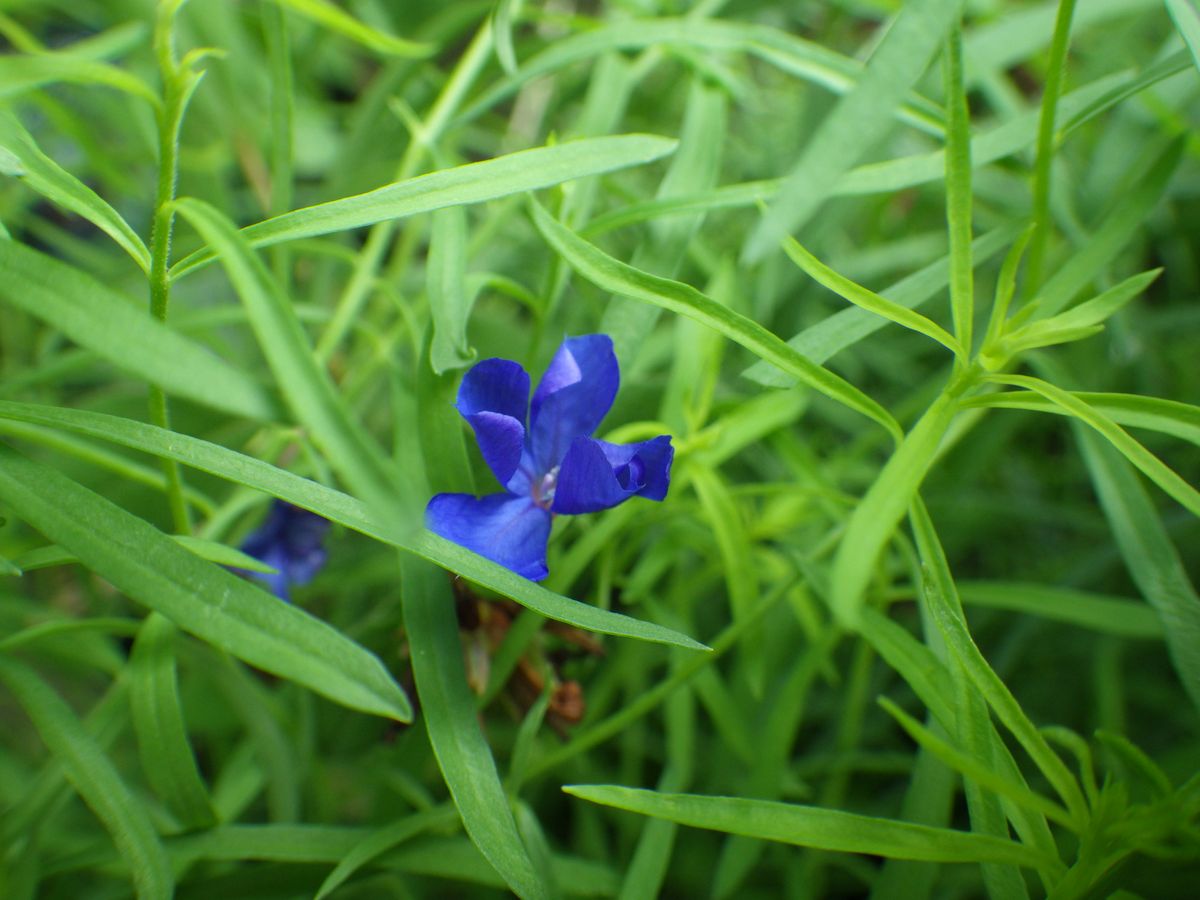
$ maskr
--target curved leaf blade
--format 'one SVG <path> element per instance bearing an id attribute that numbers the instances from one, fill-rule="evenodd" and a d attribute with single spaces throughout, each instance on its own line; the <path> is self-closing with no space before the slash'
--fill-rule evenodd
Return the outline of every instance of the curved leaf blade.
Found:
<path id="1" fill-rule="evenodd" d="M 454 206 L 478 203 L 524 192 L 553 186 L 568 180 L 605 173 L 653 161 L 674 151 L 676 141 L 654 135 L 631 134 L 578 140 L 553 146 L 520 151 L 491 159 L 439 171 L 387 185 L 373 191 L 293 211 L 247 227 L 241 232 L 251 247 L 259 247 L 361 227 Z M 178 277 L 213 258 L 212 252 L 200 251 L 172 266 L 171 277 Z"/>
<path id="2" fill-rule="evenodd" d="M 245 580 L 192 554 L 154 527 L 52 469 L 0 444 L 0 496 L 19 517 L 78 557 L 83 564 L 138 601 L 166 616 L 186 631 L 262 669 L 305 686 L 348 708 L 405 721 L 412 720 L 408 699 L 377 658 L 326 623 L 278 599 Z"/>
<path id="3" fill-rule="evenodd" d="M 44 322 L 112 364 L 163 388 L 166 392 L 223 411 L 258 420 L 272 419 L 278 410 L 267 392 L 256 382 L 203 347 L 169 328 L 93 277 L 65 263 L 13 241 L 0 241 L 0 299 Z"/>
<path id="4" fill-rule="evenodd" d="M 173 893 L 174 881 L 166 854 L 146 810 L 125 785 L 111 762 L 62 698 L 29 668 L 7 655 L 0 655 L 0 680 L 16 698 L 80 795 L 110 833 L 119 851 L 129 863 L 139 900 L 169 900 Z"/>
<path id="5" fill-rule="evenodd" d="M 1045 862 L 1042 854 L 1020 844 L 986 836 L 849 813 L 844 811 L 760 800 L 666 793 L 608 785 L 565 785 L 564 792 L 581 799 L 691 826 L 824 850 L 869 854 L 891 858 L 943 862 L 995 862 L 1037 867 Z"/>
<path id="6" fill-rule="evenodd" d="M 705 651 L 708 647 L 672 629 L 581 603 L 551 591 L 426 530 L 411 538 L 398 536 L 393 528 L 379 520 L 365 504 L 343 493 L 215 444 L 136 421 L 94 412 L 0 401 L 0 417 L 32 422 L 99 438 L 169 459 L 258 490 L 314 512 L 351 529 L 417 555 L 499 593 L 544 616 L 590 631 Z"/>

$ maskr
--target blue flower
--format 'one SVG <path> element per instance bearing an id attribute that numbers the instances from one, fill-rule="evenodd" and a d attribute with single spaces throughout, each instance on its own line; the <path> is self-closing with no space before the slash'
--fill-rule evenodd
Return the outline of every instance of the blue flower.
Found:
<path id="1" fill-rule="evenodd" d="M 240 549 L 248 555 L 276 569 L 276 573 L 245 572 L 249 575 L 264 582 L 270 591 L 283 600 L 288 600 L 290 585 L 303 585 L 312 580 L 325 563 L 327 557 L 323 542 L 330 523 L 320 516 L 276 498 L 264 523 L 243 542 Z"/>
<path id="2" fill-rule="evenodd" d="M 568 338 L 561 345 L 529 402 L 530 376 L 518 363 L 500 358 L 483 360 L 466 373 L 455 406 L 472 427 L 484 459 L 506 491 L 477 498 L 466 494 L 437 494 L 425 509 L 430 530 L 535 581 L 547 577 L 546 551 L 553 515 L 595 512 L 615 506 L 635 495 L 661 501 L 667 493 L 673 453 L 669 435 L 622 446 L 590 437 L 612 406 L 619 384 L 619 369 L 610 337 L 600 334 Z"/>

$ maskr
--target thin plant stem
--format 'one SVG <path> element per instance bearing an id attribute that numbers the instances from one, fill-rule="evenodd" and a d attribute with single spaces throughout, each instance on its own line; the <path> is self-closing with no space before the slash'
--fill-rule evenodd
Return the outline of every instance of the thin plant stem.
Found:
<path id="1" fill-rule="evenodd" d="M 1060 0 L 1050 54 L 1050 62 L 1040 112 L 1033 190 L 1033 216 L 1034 230 L 1029 253 L 1026 286 L 1027 290 L 1036 290 L 1041 284 L 1049 234 L 1049 202 L 1051 169 L 1055 147 L 1057 105 L 1061 91 L 1075 0 Z"/>
<path id="2" fill-rule="evenodd" d="M 168 274 L 174 215 L 173 206 L 178 170 L 178 137 L 188 89 L 174 57 L 173 34 L 174 17 L 183 0 L 169 0 L 160 6 L 155 31 L 155 48 L 163 83 L 163 99 L 158 118 L 159 165 L 150 242 L 151 263 L 149 277 L 151 315 L 161 321 L 166 322 L 169 307 L 171 282 Z M 181 467 L 175 461 L 163 458 L 161 463 L 166 481 L 166 492 L 176 532 L 187 534 L 191 532 L 191 515 L 185 496 Z M 165 392 L 156 385 L 149 385 L 149 416 L 153 424 L 167 430 L 171 429 L 169 402 Z"/>
<path id="3" fill-rule="evenodd" d="M 950 254 L 950 294 L 955 336 L 963 351 L 957 362 L 960 367 L 966 365 L 971 356 L 974 314 L 972 242 L 972 180 L 968 105 L 964 91 L 961 29 L 956 23 L 948 37 L 944 68 L 947 115 L 946 170 L 947 214 Z"/>

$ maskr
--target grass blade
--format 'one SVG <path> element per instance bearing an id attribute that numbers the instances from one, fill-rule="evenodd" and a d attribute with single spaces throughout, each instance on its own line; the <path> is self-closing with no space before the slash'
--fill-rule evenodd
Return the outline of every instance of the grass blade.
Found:
<path id="1" fill-rule="evenodd" d="M 947 862 L 999 862 L 1036 867 L 1046 862 L 1041 853 L 1016 843 L 986 836 L 848 813 L 843 811 L 749 799 L 665 793 L 607 785 L 567 785 L 563 791 L 584 800 L 697 827 L 824 850 L 868 854 L 890 858 Z"/>

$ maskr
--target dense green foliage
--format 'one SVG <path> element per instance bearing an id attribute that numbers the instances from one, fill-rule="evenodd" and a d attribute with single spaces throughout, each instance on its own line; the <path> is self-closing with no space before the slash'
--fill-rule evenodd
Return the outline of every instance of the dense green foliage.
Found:
<path id="1" fill-rule="evenodd" d="M 1192 897 L 1200 877 L 1200 406 L 1200 70 L 1200 13 L 1194 0 L 829 0 L 511 0 L 440 3 L 373 0 L 15 0 L 0 20 L 0 546 L 0 896 L 7 898 L 360 898 L 460 896 L 992 898 Z M 669 497 L 555 521 L 546 582 L 537 585 L 422 529 L 422 507 L 433 492 L 497 490 L 452 401 L 464 369 L 494 355 L 540 372 L 564 335 L 611 334 L 624 384 L 601 435 L 622 442 L 671 433 L 677 451 Z M 228 568 L 256 565 L 237 550 L 275 496 L 330 519 L 329 564 L 287 604 Z"/>

